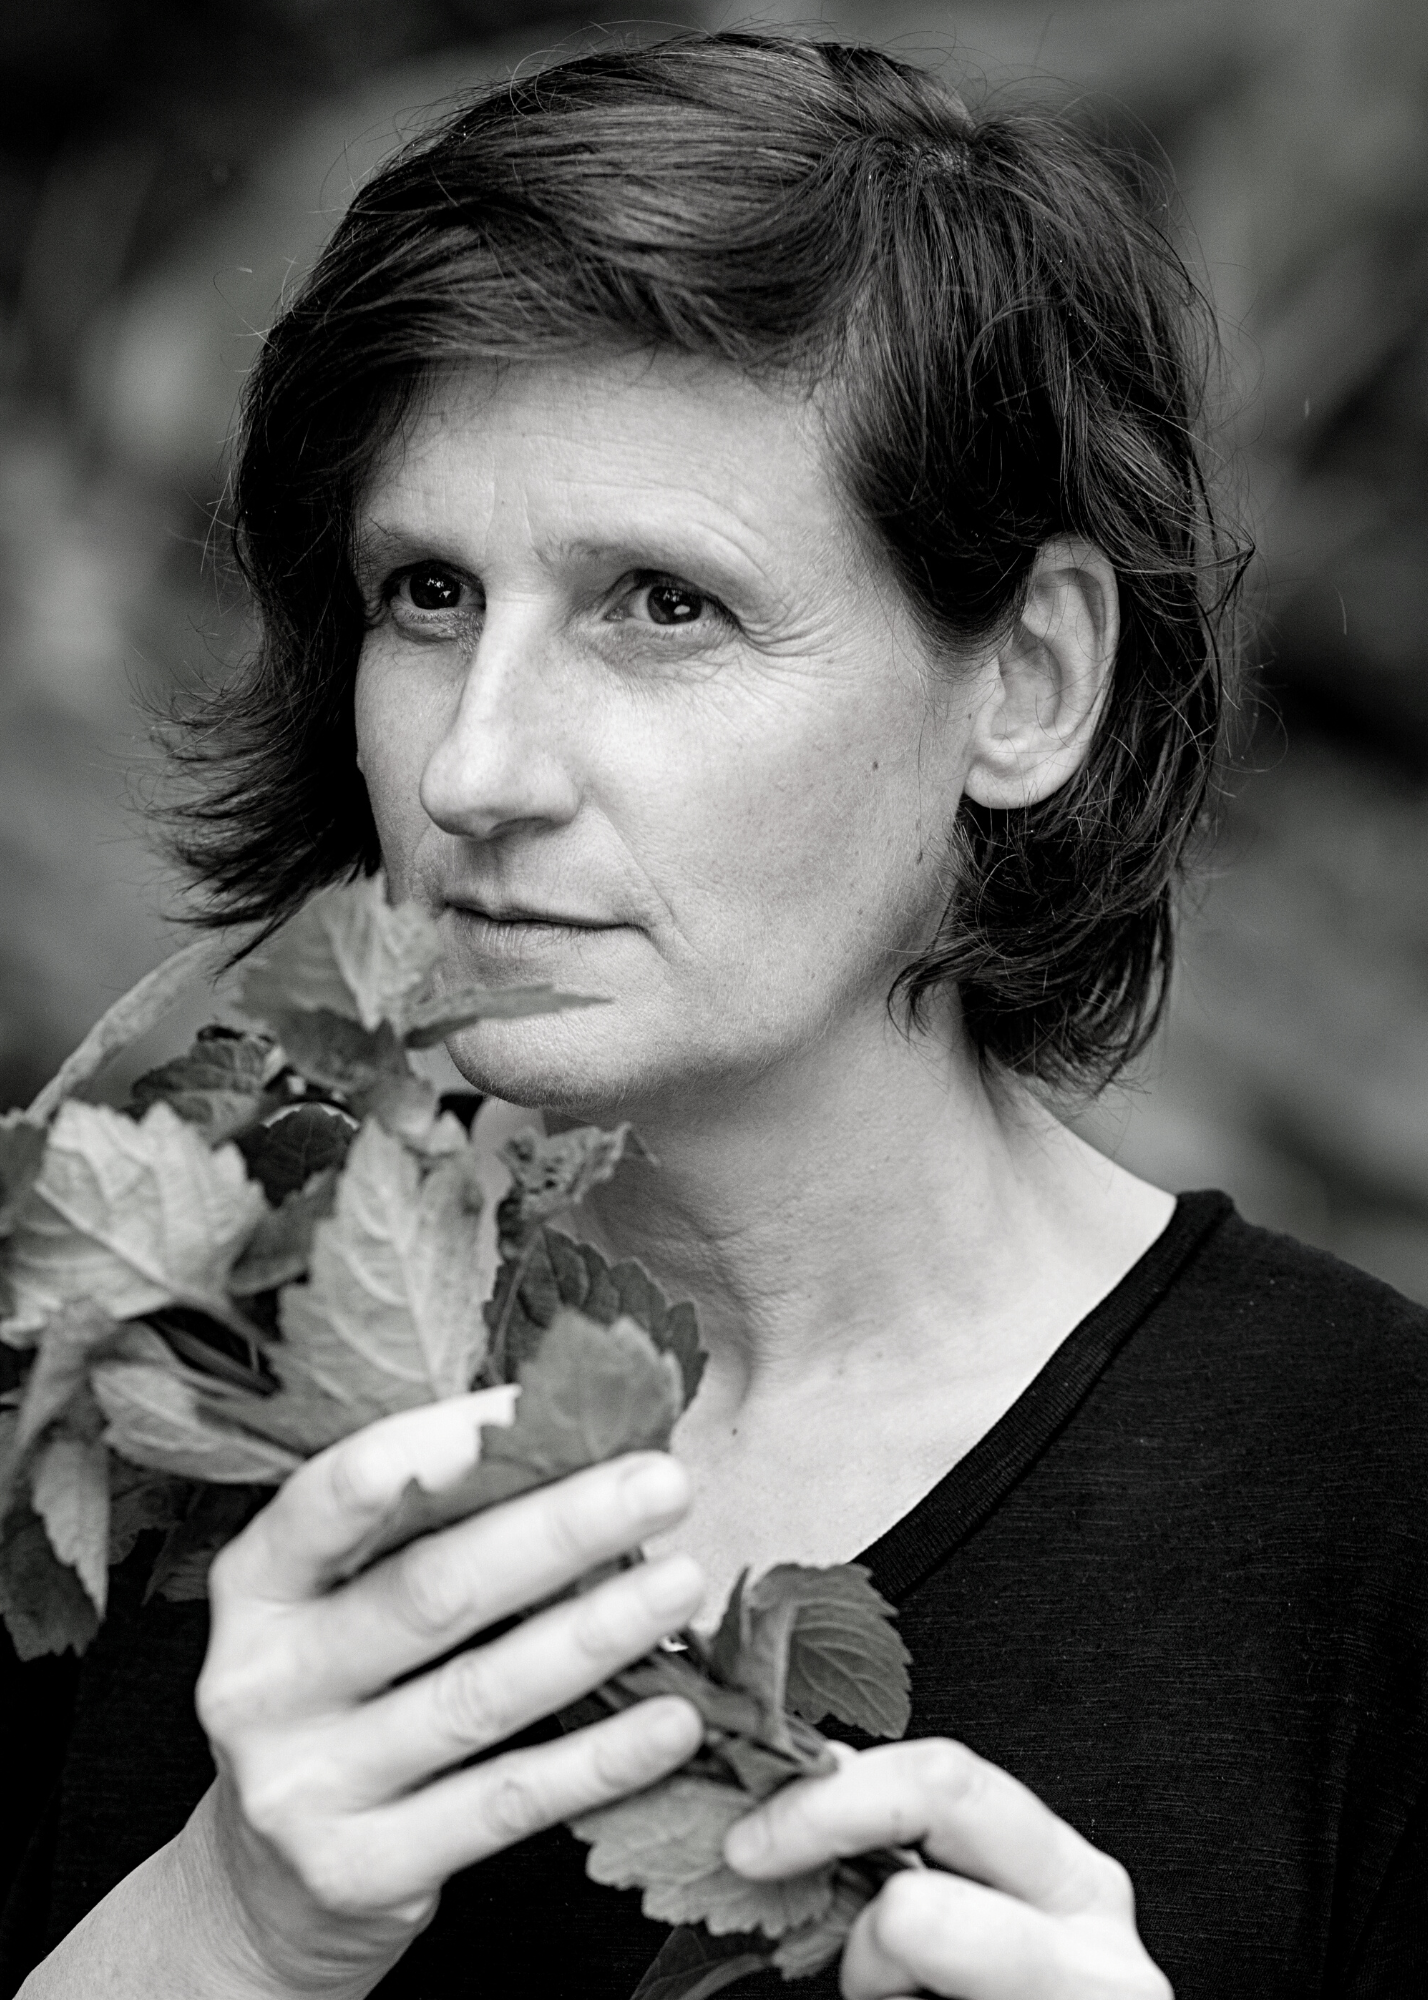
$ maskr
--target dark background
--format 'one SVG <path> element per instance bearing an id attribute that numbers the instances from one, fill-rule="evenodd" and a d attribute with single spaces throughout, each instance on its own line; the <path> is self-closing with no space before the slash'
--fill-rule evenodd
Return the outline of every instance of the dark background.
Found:
<path id="1" fill-rule="evenodd" d="M 980 0 L 978 5 L 666 6 L 657 19 L 462 0 L 4 0 L 0 34 L 0 1105 L 24 1101 L 107 1003 L 170 947 L 174 884 L 150 849 L 139 810 L 154 770 L 136 695 L 155 695 L 242 647 L 242 617 L 208 552 L 234 396 L 277 298 L 323 237 L 354 181 L 444 93 L 601 32 L 772 21 L 850 34 L 955 71 L 981 90 L 1048 96 L 1163 162 L 1173 176 L 1224 324 L 1230 365 L 1215 444 L 1258 544 L 1255 648 L 1268 694 L 1209 872 L 1189 914 L 1170 1032 L 1134 1084 L 1083 1115 L 1093 1136 L 1166 1186 L 1225 1185 L 1250 1216 L 1326 1244 L 1428 1300 L 1428 57 L 1428 8 L 1419 0 Z"/>

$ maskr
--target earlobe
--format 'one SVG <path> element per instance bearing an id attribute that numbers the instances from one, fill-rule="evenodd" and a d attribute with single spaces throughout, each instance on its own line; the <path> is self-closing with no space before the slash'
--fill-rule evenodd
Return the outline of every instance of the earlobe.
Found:
<path id="1" fill-rule="evenodd" d="M 1089 542 L 1060 536 L 1038 550 L 1017 624 L 985 667 L 986 691 L 974 718 L 964 795 L 984 806 L 1008 810 L 1038 802 L 1065 784 L 1085 760 L 1110 686 L 1119 638 L 1118 592 L 1114 570 L 1102 552 Z"/>

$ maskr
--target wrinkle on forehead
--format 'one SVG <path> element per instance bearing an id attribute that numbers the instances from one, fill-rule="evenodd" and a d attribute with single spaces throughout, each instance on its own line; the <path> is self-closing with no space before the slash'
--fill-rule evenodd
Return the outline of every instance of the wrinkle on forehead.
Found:
<path id="1" fill-rule="evenodd" d="M 550 570 L 616 558 L 623 550 L 642 563 L 678 570 L 711 557 L 791 613 L 796 579 L 830 581 L 834 566 L 845 585 L 851 569 L 884 591 L 893 583 L 877 539 L 851 506 L 832 460 L 822 414 L 807 388 L 794 382 L 757 380 L 724 362 L 667 352 L 449 369 L 430 380 L 372 474 L 355 540 L 357 560 L 369 570 L 412 535 L 448 542 L 455 510 L 486 534 L 503 523 L 516 531 L 530 556 Z M 472 441 L 456 496 L 447 488 L 450 440 L 465 431 Z"/>

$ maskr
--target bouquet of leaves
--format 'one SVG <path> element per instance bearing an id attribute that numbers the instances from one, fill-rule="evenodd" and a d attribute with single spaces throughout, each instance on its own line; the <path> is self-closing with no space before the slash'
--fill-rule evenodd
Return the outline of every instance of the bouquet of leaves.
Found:
<path id="1" fill-rule="evenodd" d="M 17 1386 L 0 1399 L 0 1609 L 21 1658 L 88 1645 L 105 1613 L 108 1570 L 154 1530 L 150 1595 L 201 1597 L 212 1557 L 304 1459 L 379 1416 L 482 1386 L 519 1384 L 513 1422 L 483 1426 L 478 1462 L 460 1484 L 433 1495 L 414 1482 L 351 1564 L 355 1570 L 424 1531 L 627 1451 L 664 1448 L 704 1365 L 693 1307 L 671 1302 L 636 1261 L 613 1264 L 552 1224 L 620 1164 L 630 1129 L 521 1135 L 487 1157 L 409 1057 L 471 1022 L 591 1003 L 546 989 L 442 989 L 436 926 L 416 905 L 389 906 L 381 877 L 321 893 L 243 965 L 236 1000 L 245 1025 L 206 1026 L 186 1054 L 139 1078 L 123 1111 L 74 1096 L 112 1055 L 144 1033 L 212 962 L 211 942 L 181 951 L 109 1012 L 27 1111 L 0 1115 L 0 1336 L 15 1351 Z M 765 1965 L 797 1979 L 836 1958 L 858 1911 L 907 1854 L 874 1853 L 780 1882 L 747 1882 L 722 1862 L 730 1825 L 781 1785 L 834 1764 L 818 1724 L 829 1716 L 875 1735 L 900 1736 L 908 1719 L 906 1653 L 863 1569 L 780 1566 L 737 1585 L 713 1639 L 691 1633 L 618 1674 L 566 1720 L 574 1722 L 665 1692 L 688 1697 L 704 1719 L 703 1745 L 688 1766 L 644 1792 L 574 1821 L 596 1881 L 643 1888 L 645 1914 L 678 1927 L 639 1987 L 637 2000 L 699 2000 Z M 495 1275 L 479 1223 L 495 1190 Z"/>

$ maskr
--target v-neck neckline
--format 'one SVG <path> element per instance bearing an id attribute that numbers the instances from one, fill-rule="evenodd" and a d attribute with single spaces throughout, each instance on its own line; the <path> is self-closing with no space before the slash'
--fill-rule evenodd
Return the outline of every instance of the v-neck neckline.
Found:
<path id="1" fill-rule="evenodd" d="M 1234 1208 L 1227 1196 L 1215 1190 L 1181 1195 L 1164 1230 L 1108 1294 L 1067 1335 L 1020 1396 L 974 1446 L 913 1507 L 855 1558 L 870 1569 L 875 1586 L 894 1604 L 903 1601 L 929 1573 L 986 1520 L 1070 1420 L 1113 1359 L 1196 1252 Z"/>

